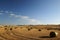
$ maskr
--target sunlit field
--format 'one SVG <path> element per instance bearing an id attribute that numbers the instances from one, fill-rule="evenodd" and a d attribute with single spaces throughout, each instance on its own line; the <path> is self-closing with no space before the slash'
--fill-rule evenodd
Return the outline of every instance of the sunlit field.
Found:
<path id="1" fill-rule="evenodd" d="M 60 25 L 25 25 L 17 26 L 19 25 L 15 26 L 7 25 L 4 25 L 0 26 L 0 40 L 60 40 Z M 50 37 L 50 32 L 52 32 L 52 31 L 57 33 L 56 37 Z"/>

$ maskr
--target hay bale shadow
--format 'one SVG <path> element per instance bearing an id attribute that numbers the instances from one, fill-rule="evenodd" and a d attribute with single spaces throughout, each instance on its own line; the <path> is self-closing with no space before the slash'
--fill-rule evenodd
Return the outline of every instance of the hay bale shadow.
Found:
<path id="1" fill-rule="evenodd" d="M 52 38 L 49 36 L 41 36 L 38 38 Z"/>
<path id="2" fill-rule="evenodd" d="M 3 28 L 6 30 L 7 30 L 7 28 Z"/>
<path id="3" fill-rule="evenodd" d="M 55 32 L 52 31 L 52 33 L 51 31 L 49 36 L 42 36 L 38 38 L 53 38 L 57 37 L 57 34 L 59 33 Z"/>

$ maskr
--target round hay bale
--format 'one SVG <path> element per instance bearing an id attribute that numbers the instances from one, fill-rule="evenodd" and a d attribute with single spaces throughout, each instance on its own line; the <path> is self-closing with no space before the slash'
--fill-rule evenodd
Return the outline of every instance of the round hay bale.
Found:
<path id="1" fill-rule="evenodd" d="M 7 30 L 7 28 L 4 29 Z"/>
<path id="2" fill-rule="evenodd" d="M 29 31 L 34 28 L 30 27 L 29 26 L 28 31 Z"/>
<path id="3" fill-rule="evenodd" d="M 38 31 L 41 31 L 41 29 L 38 29 Z"/>
<path id="4" fill-rule="evenodd" d="M 50 32 L 50 37 L 53 38 L 51 37 L 56 37 L 58 33 L 56 32 L 52 32 L 54 31 Z"/>
<path id="5" fill-rule="evenodd" d="M 30 31 L 29 27 L 28 30 L 29 31 Z"/>
<path id="6" fill-rule="evenodd" d="M 9 29 L 12 30 L 12 28 Z"/>

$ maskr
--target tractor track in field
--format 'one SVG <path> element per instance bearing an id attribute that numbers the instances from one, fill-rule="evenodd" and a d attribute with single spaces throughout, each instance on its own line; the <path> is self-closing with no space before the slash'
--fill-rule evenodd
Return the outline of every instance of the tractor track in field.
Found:
<path id="1" fill-rule="evenodd" d="M 2 33 L 4 34 L 0 34 L 0 36 L 6 40 L 14 40 L 16 39 L 6 33 Z"/>
<path id="2" fill-rule="evenodd" d="M 31 37 L 27 37 L 23 35 L 19 35 L 21 34 L 20 32 L 18 36 L 18 32 L 17 34 L 13 31 L 11 31 L 12 34 L 20 38 L 20 37 L 33 40 L 34 39 L 35 40 L 39 40 L 40 38 Z"/>
<path id="3" fill-rule="evenodd" d="M 18 33 L 14 31 L 9 29 L 6 30 L 4 31 L 7 31 L 5 33 L 0 34 L 1 39 L 0 40 L 54 40 L 55 38 L 38 38 L 38 37 L 36 38 L 36 37 L 27 37 L 27 36 L 21 35 L 21 33 Z M 60 39 L 60 38 L 57 38 L 57 39 Z M 6 36 L 9 36 L 9 37 Z M 11 37 L 9 38 L 9 37 Z"/>
<path id="4" fill-rule="evenodd" d="M 33 38 L 25 37 L 26 36 L 18 35 L 14 33 L 12 30 L 7 30 L 5 33 L 1 34 L 0 35 L 2 38 L 4 38 L 5 40 L 20 40 L 21 39 L 21 40 L 27 40 L 27 39 L 30 39 L 30 40 L 38 40 L 34 38 L 34 39 Z M 9 36 L 8 38 L 7 36 Z M 6 35 L 8 35 L 6 36 Z M 10 37 L 10 38 L 9 38 Z M 15 38 L 15 39 L 14 39 Z"/>
<path id="5" fill-rule="evenodd" d="M 19 38 L 14 37 L 16 36 L 11 35 L 11 32 L 8 30 L 4 30 L 7 32 L 0 34 L 0 37 L 4 38 L 6 40 L 19 40 Z"/>
<path id="6" fill-rule="evenodd" d="M 6 38 L 4 38 L 4 37 L 0 35 L 0 40 L 6 40 Z"/>
<path id="7" fill-rule="evenodd" d="M 12 34 L 13 32 L 13 36 L 14 35 L 20 38 L 20 37 L 32 40 L 52 40 L 59 39 L 60 40 L 60 38 L 42 38 L 36 37 L 38 38 L 34 37 L 29 37 L 22 35 L 20 34 L 22 33 L 16 33 L 15 31 L 11 31 Z"/>
<path id="8" fill-rule="evenodd" d="M 28 39 L 33 40 L 31 39 L 38 40 L 41 38 L 38 38 L 26 37 L 22 35 L 18 35 L 13 31 L 8 29 L 7 31 L 8 35 L 12 36 L 12 37 L 20 39 L 23 38 L 21 39 L 25 38 L 23 39 Z M 21 33 L 20 32 L 20 34 L 21 34 Z M 13 35 L 11 35 L 11 34 L 12 34 Z"/>

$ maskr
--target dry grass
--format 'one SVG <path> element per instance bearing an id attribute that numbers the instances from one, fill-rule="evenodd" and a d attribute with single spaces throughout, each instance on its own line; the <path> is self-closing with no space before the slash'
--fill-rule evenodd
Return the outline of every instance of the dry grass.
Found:
<path id="1" fill-rule="evenodd" d="M 42 25 L 40 26 L 41 25 L 37 25 L 31 26 L 33 25 L 28 26 L 30 25 L 26 26 L 27 25 L 23 26 L 9 26 L 5 25 L 7 26 L 1 26 L 0 29 L 0 40 L 60 40 L 60 30 L 59 25 Z M 51 31 L 58 32 L 58 33 L 57 37 L 53 38 L 50 38 L 49 35 Z"/>

